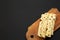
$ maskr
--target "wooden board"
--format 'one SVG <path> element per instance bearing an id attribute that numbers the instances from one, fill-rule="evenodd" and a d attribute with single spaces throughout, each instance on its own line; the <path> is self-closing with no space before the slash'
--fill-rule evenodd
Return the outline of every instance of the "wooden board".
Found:
<path id="1" fill-rule="evenodd" d="M 40 20 L 41 22 L 40 17 L 38 20 L 33 23 L 33 24 L 29 26 L 27 31 L 26 34 L 26 39 L 29 40 L 43 40 L 45 39 L 37 36 L 37 35 L 39 24 Z M 56 31 L 59 27 L 60 29 L 60 12 L 56 9 L 58 8 L 53 8 L 49 10 L 48 13 L 54 13 L 58 16 L 57 17 L 55 24 L 54 31 Z"/>

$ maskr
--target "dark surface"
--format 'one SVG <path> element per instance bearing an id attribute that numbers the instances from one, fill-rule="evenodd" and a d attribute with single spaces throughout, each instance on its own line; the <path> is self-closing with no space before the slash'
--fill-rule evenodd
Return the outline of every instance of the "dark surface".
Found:
<path id="1" fill-rule="evenodd" d="M 5 40 L 5 39 L 8 40 L 6 39 L 11 40 L 26 40 L 25 36 L 26 30 L 27 32 L 27 27 L 37 20 L 39 17 L 40 19 L 40 15 L 45 12 L 46 12 L 50 9 L 54 7 L 58 8 L 60 11 L 60 1 L 58 0 L 8 0 L 6 1 L 7 0 L 3 1 L 3 13 L 5 13 L 0 16 L 2 17 L 1 24 L 1 32 L 4 32 L 0 34 L 2 35 L 1 36 L 2 38 L 0 39 Z M 56 33 L 55 31 L 55 35 L 51 38 L 48 39 L 51 40 L 60 40 L 60 31 L 59 29 Z M 7 29 L 8 26 L 8 31 Z M 6 15 L 6 13 L 7 13 L 7 14 Z M 7 35 L 8 35 L 8 36 L 7 37 Z"/>

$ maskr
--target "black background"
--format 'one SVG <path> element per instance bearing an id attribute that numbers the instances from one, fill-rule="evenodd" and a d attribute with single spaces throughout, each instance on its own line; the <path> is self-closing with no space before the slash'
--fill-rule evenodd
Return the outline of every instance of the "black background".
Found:
<path id="1" fill-rule="evenodd" d="M 1 40 L 6 40 L 4 39 L 9 40 L 26 40 L 25 36 L 26 30 L 27 32 L 27 27 L 37 20 L 37 19 L 41 17 L 39 16 L 43 13 L 48 11 L 49 9 L 54 8 L 58 8 L 60 11 L 60 1 L 58 0 L 6 0 L 8 1 L 4 0 L 1 4 L 4 4 L 0 7 L 4 7 L 1 9 L 3 9 L 3 13 L 1 10 L 2 14 L 1 12 L 1 20 L 2 18 L 1 23 L 1 27 L 0 25 L 1 29 L 0 27 L 1 31 L 1 38 L 2 36 Z M 50 39 L 48 40 L 60 40 L 60 30 L 59 30 L 55 32 L 54 36 Z"/>

